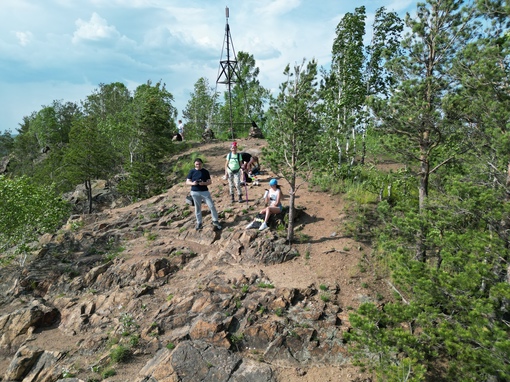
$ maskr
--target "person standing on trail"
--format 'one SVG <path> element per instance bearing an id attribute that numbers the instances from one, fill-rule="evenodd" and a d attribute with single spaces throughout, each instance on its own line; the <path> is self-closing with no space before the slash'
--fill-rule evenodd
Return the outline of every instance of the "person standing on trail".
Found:
<path id="1" fill-rule="evenodd" d="M 196 223 L 196 230 L 200 230 L 203 228 L 201 207 L 202 201 L 205 201 L 211 212 L 213 226 L 220 231 L 222 228 L 218 221 L 218 214 L 208 188 L 211 183 L 211 179 L 209 171 L 203 168 L 203 160 L 197 157 L 194 162 L 194 166 L 195 168 L 189 171 L 186 181 L 186 185 L 191 186 L 191 196 L 193 199 L 195 209 Z"/>
<path id="2" fill-rule="evenodd" d="M 228 180 L 229 184 L 229 190 L 231 198 L 231 203 L 235 202 L 234 192 L 234 188 L 236 189 L 239 199 L 240 204 L 243 202 L 241 185 L 242 163 L 242 159 L 241 154 L 237 152 L 237 142 L 232 142 L 230 150 L 232 151 L 226 156 L 225 171 L 225 176 Z"/>
<path id="3" fill-rule="evenodd" d="M 180 135 L 182 142 L 184 139 L 184 126 L 182 120 L 178 120 L 178 134 Z"/>

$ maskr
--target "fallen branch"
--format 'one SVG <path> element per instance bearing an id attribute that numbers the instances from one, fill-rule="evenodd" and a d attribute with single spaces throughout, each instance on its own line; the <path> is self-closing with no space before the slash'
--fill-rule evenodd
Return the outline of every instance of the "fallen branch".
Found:
<path id="1" fill-rule="evenodd" d="M 395 292 L 399 294 L 399 295 L 402 299 L 404 303 L 409 304 L 409 303 L 400 292 L 390 281 L 386 280 L 386 281 L 389 285 Z"/>

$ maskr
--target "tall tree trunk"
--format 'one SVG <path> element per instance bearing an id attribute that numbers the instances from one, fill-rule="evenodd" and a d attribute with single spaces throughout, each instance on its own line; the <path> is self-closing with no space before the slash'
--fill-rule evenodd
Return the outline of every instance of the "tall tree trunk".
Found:
<path id="1" fill-rule="evenodd" d="M 92 212 L 92 195 L 91 182 L 90 180 L 86 180 L 85 182 L 85 186 L 87 195 L 88 205 L 88 213 L 91 214 Z"/>
<path id="2" fill-rule="evenodd" d="M 420 148 L 420 163 L 419 186 L 419 211 L 421 215 L 424 211 L 428 195 L 429 175 L 430 171 L 429 166 L 429 159 L 427 155 L 428 149 L 428 132 L 425 130 Z M 416 260 L 423 262 L 427 260 L 427 250 L 425 240 L 427 236 L 426 227 L 420 224 L 419 232 L 417 233 L 416 252 Z"/>
<path id="3" fill-rule="evenodd" d="M 295 207 L 294 209 L 295 203 L 295 195 L 296 177 L 292 176 L 291 180 L 289 183 L 290 187 L 289 196 L 289 203 L 288 224 L 287 239 L 288 243 L 292 243 L 292 242 L 294 238 L 294 223 Z"/>
<path id="4" fill-rule="evenodd" d="M 506 196 L 506 200 L 509 201 L 510 199 L 510 190 L 510 160 L 508 163 L 507 171 L 506 188 L 507 189 Z"/>

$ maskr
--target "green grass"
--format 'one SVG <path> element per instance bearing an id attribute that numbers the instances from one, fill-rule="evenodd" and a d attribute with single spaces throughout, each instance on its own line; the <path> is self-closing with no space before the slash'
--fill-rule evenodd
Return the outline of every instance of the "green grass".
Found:
<path id="1" fill-rule="evenodd" d="M 117 374 L 115 370 L 110 368 L 105 370 L 101 373 L 101 377 L 104 379 L 114 376 Z"/>
<path id="2" fill-rule="evenodd" d="M 131 354 L 131 350 L 126 347 L 122 345 L 116 345 L 118 346 L 113 346 L 110 351 L 110 358 L 112 362 L 117 363 L 121 363 L 126 361 L 130 358 Z"/>

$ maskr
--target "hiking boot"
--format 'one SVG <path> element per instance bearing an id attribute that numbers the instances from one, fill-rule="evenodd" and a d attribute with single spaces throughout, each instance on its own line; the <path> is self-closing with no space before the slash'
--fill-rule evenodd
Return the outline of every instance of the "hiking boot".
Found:
<path id="1" fill-rule="evenodd" d="M 202 223 L 197 223 L 196 225 L 196 229 L 197 231 L 202 229 L 203 227 Z"/>
<path id="2" fill-rule="evenodd" d="M 261 226 L 259 227 L 259 231 L 262 231 L 268 228 L 268 224 L 267 226 L 266 222 L 263 222 Z"/>
<path id="3" fill-rule="evenodd" d="M 254 223 L 255 222 L 253 222 L 249 223 L 246 227 L 246 229 L 251 229 L 253 227 Z"/>
<path id="4" fill-rule="evenodd" d="M 218 221 L 213 221 L 212 223 L 215 228 L 219 230 L 223 229 L 222 228 L 222 227 L 219 223 Z"/>
<path id="5" fill-rule="evenodd" d="M 234 203 L 235 201 L 234 195 L 231 195 L 231 202 Z"/>
<path id="6" fill-rule="evenodd" d="M 243 200 L 242 196 L 239 196 L 239 203 L 242 203 L 243 201 Z"/>

